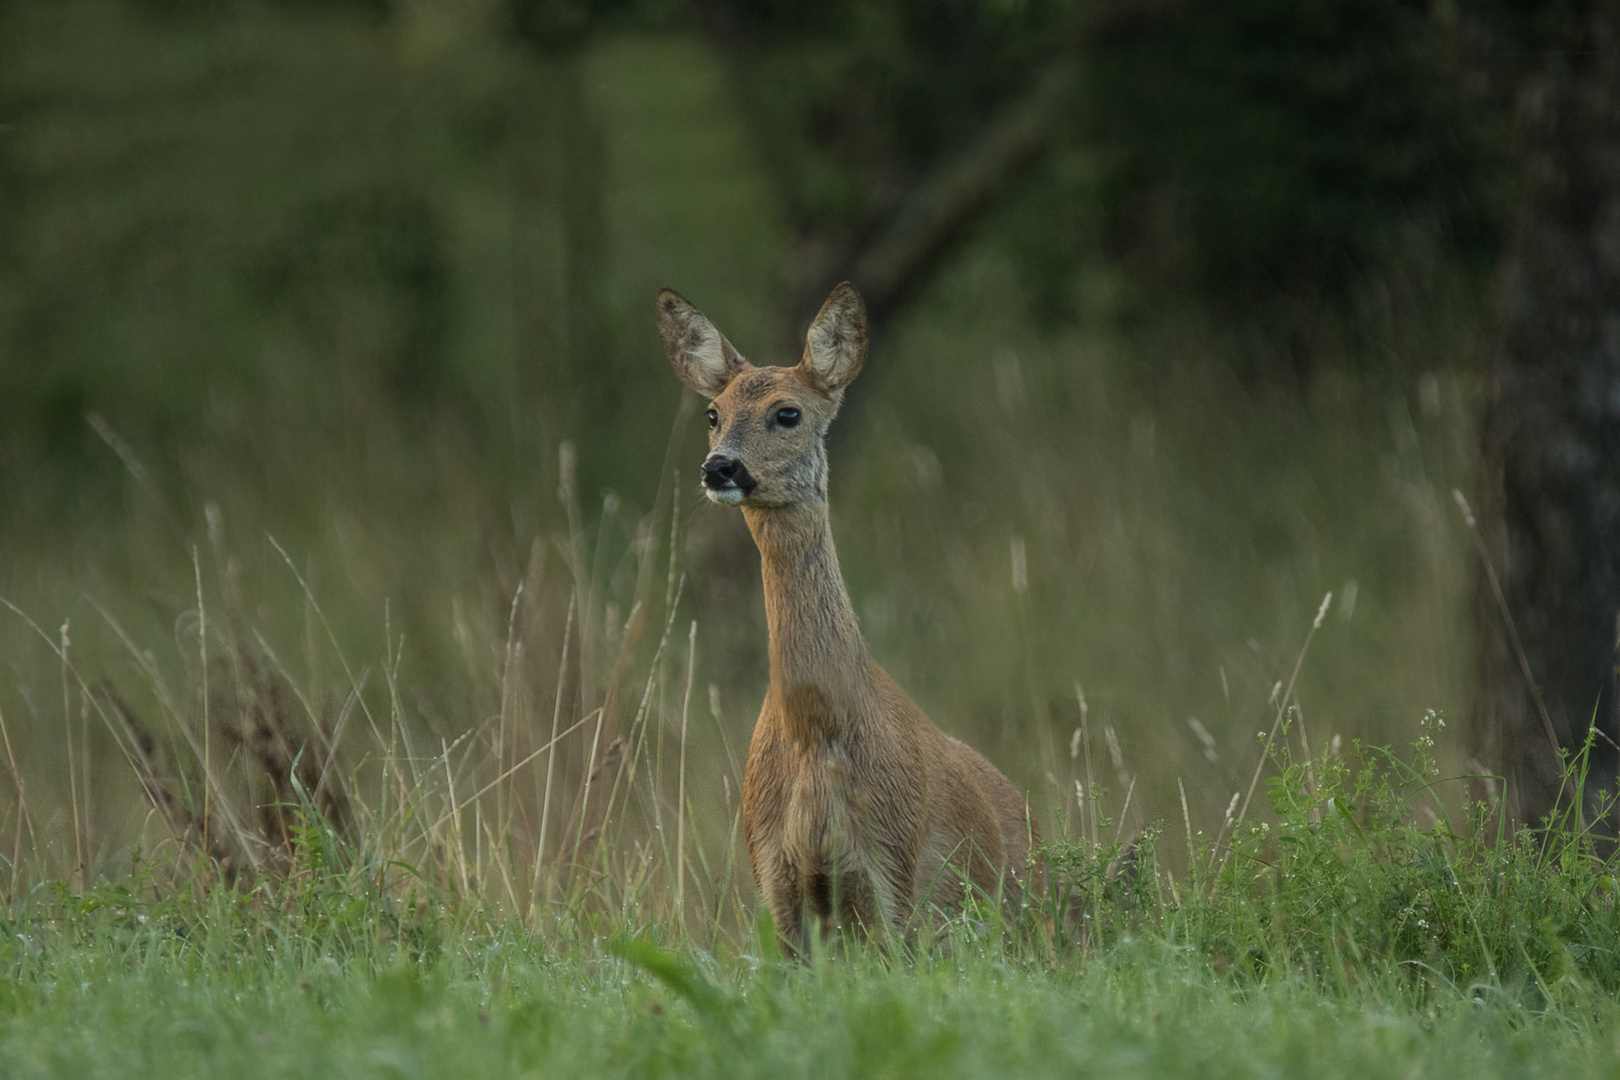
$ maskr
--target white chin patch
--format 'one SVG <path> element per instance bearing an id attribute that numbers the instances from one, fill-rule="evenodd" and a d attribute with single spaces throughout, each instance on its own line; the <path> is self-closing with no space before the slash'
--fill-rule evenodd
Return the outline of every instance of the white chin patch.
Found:
<path id="1" fill-rule="evenodd" d="M 710 500 L 717 503 L 734 506 L 742 504 L 744 498 L 744 494 L 741 489 L 734 487 L 718 490 L 710 488 L 705 488 L 705 493 Z"/>

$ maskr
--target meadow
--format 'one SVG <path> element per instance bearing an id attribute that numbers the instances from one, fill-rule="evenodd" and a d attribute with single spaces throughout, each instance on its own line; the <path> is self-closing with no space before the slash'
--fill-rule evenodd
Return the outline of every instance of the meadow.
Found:
<path id="1" fill-rule="evenodd" d="M 851 594 L 873 652 L 942 727 L 979 747 L 1025 790 L 1048 838 L 1049 893 L 1015 914 L 973 901 L 927 936 L 887 952 L 838 941 L 804 964 L 783 959 L 762 923 L 739 829 L 741 764 L 766 677 L 757 558 L 737 516 L 699 498 L 700 412 L 660 356 L 650 302 L 659 285 L 679 287 L 755 359 L 786 231 L 714 57 L 683 34 L 614 36 L 573 59 L 540 61 L 442 24 L 454 7 L 415 6 L 391 26 L 270 8 L 208 22 L 89 2 L 7 8 L 0 95 L 31 110 L 7 151 L 14 242 L 0 268 L 0 750 L 0 1071 L 7 1075 L 976 1075 L 1557 1075 L 1613 1072 L 1620 1026 L 1615 875 L 1577 819 L 1513 834 L 1457 734 L 1467 704 L 1471 546 L 1451 492 L 1472 490 L 1482 298 L 1443 262 L 1367 282 L 1347 311 L 1288 344 L 1305 359 L 1295 379 L 1256 379 L 1251 360 L 1278 343 L 1195 304 L 1158 304 L 1100 249 L 1074 283 L 1081 317 L 1053 327 L 1032 311 L 1005 230 L 987 227 L 878 339 L 832 443 L 832 517 Z M 590 165 L 596 234 L 579 237 L 579 162 Z"/>
<path id="2" fill-rule="evenodd" d="M 1211 843 L 1190 837 L 1180 874 L 1157 859 L 1164 834 L 1142 836 L 1121 868 L 1118 846 L 1064 838 L 1046 849 L 1051 895 L 1010 920 L 992 903 L 970 903 L 926 944 L 880 949 L 842 940 L 804 960 L 784 959 L 768 921 L 696 930 L 666 861 L 629 858 L 649 873 L 613 879 L 612 863 L 521 917 L 464 885 L 343 842 L 313 812 L 294 813 L 292 866 L 245 889 L 165 880 L 163 860 L 84 892 L 44 883 L 13 899 L 7 912 L 0 1042 L 9 1076 L 290 1075 L 768 1075 L 823 1076 L 1133 1075 L 1516 1076 L 1611 1074 L 1620 1027 L 1617 884 L 1573 819 L 1537 837 L 1491 843 L 1487 806 L 1455 828 L 1434 793 L 1438 776 L 1426 734 L 1405 758 L 1376 752 L 1276 761 L 1271 824 L 1234 823 Z M 1409 823 L 1423 800 L 1433 826 Z"/>

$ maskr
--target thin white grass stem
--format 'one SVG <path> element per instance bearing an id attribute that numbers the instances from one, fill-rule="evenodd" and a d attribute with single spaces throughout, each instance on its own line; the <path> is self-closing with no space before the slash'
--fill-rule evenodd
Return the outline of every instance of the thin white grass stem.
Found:
<path id="1" fill-rule="evenodd" d="M 1189 854 L 1189 875 L 1195 859 L 1193 843 L 1193 835 L 1190 823 L 1190 815 L 1184 786 L 1182 778 L 1178 777 L 1178 789 L 1183 816 Z"/>
<path id="2" fill-rule="evenodd" d="M 1089 737 L 1088 706 L 1080 683 L 1076 679 L 1074 686 L 1080 714 L 1080 723 L 1082 734 L 1082 744 L 1087 786 L 1087 818 L 1090 825 L 1091 840 L 1094 846 L 1100 843 L 1100 823 Z"/>
<path id="3" fill-rule="evenodd" d="M 332 769 L 341 737 L 365 684 L 369 679 L 369 668 L 361 671 L 361 685 L 350 690 L 330 737 L 323 731 L 318 714 L 305 692 L 292 677 L 289 670 L 260 632 L 255 628 L 254 636 L 257 643 L 304 709 L 318 742 L 318 748 L 323 754 L 315 790 L 311 795 L 312 801 L 317 801 L 328 785 L 328 777 Z M 341 773 L 337 773 L 339 789 L 347 800 L 353 801 L 346 780 Z"/>
<path id="4" fill-rule="evenodd" d="M 703 880 L 713 882 L 713 869 L 710 864 L 704 844 L 702 832 L 696 827 L 696 820 L 693 807 L 688 804 L 681 807 L 680 811 L 683 819 L 690 816 L 693 822 L 692 841 L 697 862 L 691 872 L 691 884 L 697 895 L 694 908 L 701 913 L 704 909 Z M 684 930 L 685 918 L 685 907 L 680 910 L 679 916 Z M 702 869 L 703 879 L 698 878 L 697 867 Z M 677 895 L 678 903 L 683 902 L 684 897 Z"/>
<path id="5" fill-rule="evenodd" d="M 554 769 L 561 707 L 566 680 L 569 649 L 574 621 L 576 593 L 571 590 L 561 657 L 559 664 L 551 737 L 546 747 L 549 751 L 542 803 L 540 832 L 534 858 L 533 884 L 531 890 L 530 917 L 532 922 L 535 902 L 539 894 L 542 867 L 544 863 Z"/>
<path id="6" fill-rule="evenodd" d="M 212 808 L 211 793 L 212 789 L 211 726 L 209 671 L 207 648 L 207 628 L 206 611 L 200 574 L 200 559 L 197 549 L 193 544 L 192 551 L 199 620 L 199 647 L 202 683 L 202 720 L 204 791 L 204 806 L 202 832 L 202 849 L 206 853 L 210 846 Z"/>
<path id="7" fill-rule="evenodd" d="M 89 831 L 94 820 L 91 802 L 94 791 L 91 784 L 92 766 L 91 757 L 92 753 L 89 736 L 89 714 L 90 710 L 89 697 L 81 689 L 80 698 L 80 759 L 81 781 L 83 789 L 84 813 L 87 847 L 92 847 Z"/>
<path id="8" fill-rule="evenodd" d="M 267 534 L 267 538 L 291 571 L 320 622 L 351 686 L 357 688 L 359 684 L 330 624 L 306 580 L 285 550 L 273 535 Z M 380 728 L 361 694 L 360 706 L 372 729 L 378 747 L 385 744 Z M 397 766 L 391 754 L 387 761 L 395 770 L 397 782 L 403 790 L 403 780 L 398 774 Z"/>
<path id="9" fill-rule="evenodd" d="M 194 753 L 198 752 L 190 733 L 180 721 L 181 711 L 161 671 L 150 656 L 138 648 L 118 621 L 94 597 L 86 596 L 86 600 L 110 627 L 151 684 L 158 702 L 160 715 L 164 718 L 171 751 L 178 755 L 179 744 L 175 734 L 177 729 L 183 731 Z M 7 601 L 0 601 L 20 615 L 19 611 Z M 119 738 L 118 733 L 114 731 L 115 740 Z"/>
<path id="10" fill-rule="evenodd" d="M 564 508 L 568 524 L 568 545 L 565 552 L 575 584 L 575 592 L 579 599 L 579 656 L 581 701 L 586 702 L 592 683 L 591 631 L 593 624 L 591 578 L 584 562 L 582 516 L 576 492 L 576 448 L 571 440 L 564 440 L 558 447 L 559 488 L 558 497 Z"/>
<path id="11" fill-rule="evenodd" d="M 1232 827 L 1232 836 L 1236 836 L 1236 825 L 1231 816 L 1238 799 L 1238 793 L 1234 792 L 1228 806 L 1212 847 L 1209 870 L 1212 874 L 1215 870 L 1218 862 L 1223 853 L 1223 844 L 1226 840 L 1228 827 Z"/>
<path id="12" fill-rule="evenodd" d="M 1232 827 L 1234 834 L 1244 821 L 1255 790 L 1269 756 L 1270 750 L 1286 714 L 1287 703 L 1292 695 L 1307 652 L 1316 632 L 1320 627 L 1332 597 L 1331 591 L 1325 595 L 1317 615 L 1297 657 L 1285 690 L 1280 698 L 1274 722 L 1262 746 L 1261 753 L 1240 809 Z"/>
<path id="13" fill-rule="evenodd" d="M 50 635 L 34 620 L 8 599 L 0 596 L 0 604 L 22 620 L 46 645 L 65 666 L 80 690 L 90 703 L 125 757 L 126 762 L 140 777 L 140 768 L 134 751 L 126 740 L 129 735 L 126 724 L 115 724 L 89 686 L 84 677 L 73 665 L 58 640 Z M 246 834 L 216 785 L 214 791 L 215 797 L 230 826 L 247 846 Z M 97 606 L 121 639 L 144 667 L 148 667 L 145 659 L 118 625 Z M 201 759 L 202 748 L 189 728 L 182 725 L 181 729 L 193 753 Z M 153 679 L 162 696 L 167 692 L 159 676 Z M 247 853 L 255 868 L 259 865 L 257 858 L 249 847 Z"/>
<path id="14" fill-rule="evenodd" d="M 454 841 L 451 854 L 456 868 L 462 893 L 467 895 L 469 888 L 461 820 L 461 807 L 457 803 L 455 796 L 455 783 L 449 760 L 451 748 L 441 737 L 441 744 L 443 751 L 441 756 L 447 781 L 454 835 Z"/>
<path id="15" fill-rule="evenodd" d="M 682 712 L 677 808 L 677 918 L 684 921 L 685 869 L 685 831 L 686 813 L 685 788 L 688 724 L 690 701 L 694 679 L 697 620 L 690 623 L 688 668 Z"/>
<path id="16" fill-rule="evenodd" d="M 14 829 L 14 837 L 11 881 L 5 899 L 7 906 L 16 895 L 20 872 L 20 848 L 24 814 L 19 813 L 16 825 Z M 36 867 L 38 862 L 37 839 L 34 843 Z"/>
<path id="17" fill-rule="evenodd" d="M 735 868 L 736 840 L 741 818 L 739 809 L 732 817 L 731 827 L 728 832 L 725 869 L 717 885 L 714 908 L 714 914 L 710 937 L 710 950 L 713 951 L 721 923 L 725 901 L 732 891 Z"/>
<path id="18" fill-rule="evenodd" d="M 1528 691 L 1537 708 L 1545 732 L 1555 752 L 1561 745 L 1518 633 L 1515 621 L 1474 515 L 1465 497 L 1459 489 L 1453 489 L 1452 494 L 1474 541 L 1496 604 L 1501 613 Z"/>
<path id="19" fill-rule="evenodd" d="M 1132 777 L 1129 782 L 1125 799 L 1120 812 L 1120 816 L 1116 832 L 1115 845 L 1121 842 L 1127 814 L 1136 782 L 1136 778 Z"/>
<path id="20" fill-rule="evenodd" d="M 626 621 L 624 633 L 620 636 L 620 646 L 610 673 L 609 685 L 604 695 L 604 711 L 610 711 L 618 706 L 620 696 L 620 684 L 629 662 L 628 651 L 631 642 L 630 629 L 636 622 L 643 607 L 643 599 L 637 598 Z M 627 754 L 620 761 L 613 786 L 608 797 L 603 816 L 603 828 L 611 817 L 613 807 L 617 799 L 619 789 L 628 767 L 632 781 L 635 775 L 635 760 Z M 634 745 L 635 736 L 647 698 L 645 694 L 624 736 L 623 745 L 627 750 Z M 657 662 L 662 653 L 661 649 L 655 653 L 653 672 L 657 672 Z"/>
<path id="21" fill-rule="evenodd" d="M 679 500 L 680 482 L 676 479 L 673 483 L 671 498 L 670 551 L 666 590 L 666 611 L 672 612 L 675 607 L 677 591 L 677 573 L 679 509 Z M 673 451 L 673 431 L 672 440 L 668 453 Z M 683 407 L 687 401 L 683 394 Z"/>
<path id="22" fill-rule="evenodd" d="M 664 775 L 664 752 L 667 723 L 662 722 L 662 717 L 657 726 L 656 750 L 649 780 L 655 832 L 663 833 L 663 799 L 659 787 Z M 667 687 L 663 671 L 658 670 L 659 699 L 662 704 Z M 629 777 L 633 788 L 635 777 L 635 771 L 633 766 Z"/>
<path id="23" fill-rule="evenodd" d="M 20 842 L 22 825 L 26 822 L 36 862 L 39 856 L 38 841 L 31 815 L 27 809 L 25 785 L 17 764 L 3 710 L 0 710 L 0 736 L 3 740 L 10 772 L 17 791 L 20 811 L 14 846 L 11 887 L 8 896 L 15 896 L 20 864 Z"/>
<path id="24" fill-rule="evenodd" d="M 727 733 L 720 705 L 719 686 L 714 683 L 709 683 L 710 710 L 726 754 L 732 781 L 741 787 L 742 781 L 742 773 Z"/>
<path id="25" fill-rule="evenodd" d="M 79 877 L 81 889 L 86 869 L 78 793 L 78 784 L 69 696 L 69 622 L 64 622 L 60 629 L 61 680 L 64 722 L 70 785 L 70 799 L 74 830 L 76 864 L 75 875 Z"/>
<path id="26" fill-rule="evenodd" d="M 596 765 L 597 756 L 606 709 L 600 708 L 596 710 L 597 722 L 589 754 L 579 807 L 579 818 L 574 846 L 574 857 L 577 861 L 583 843 L 585 826 L 589 808 L 589 796 Z"/>
<path id="27" fill-rule="evenodd" d="M 512 910 L 516 911 L 519 906 L 508 865 L 510 861 L 508 849 L 500 843 L 488 823 L 484 821 L 483 826 L 487 840 L 491 850 L 491 860 L 499 872 Z M 504 852 L 508 857 L 501 857 Z"/>
<path id="28" fill-rule="evenodd" d="M 1313 798 L 1318 786 L 1314 770 L 1314 765 L 1303 716 L 1303 709 L 1296 693 L 1295 702 L 1295 713 L 1298 724 L 1302 750 L 1305 760 L 1308 786 Z"/>
<path id="29" fill-rule="evenodd" d="M 503 774 L 508 744 L 511 701 L 511 676 L 515 647 L 517 614 L 524 589 L 524 582 L 520 580 L 514 592 L 510 607 L 501 681 L 500 723 L 498 732 L 496 769 L 498 774 Z M 504 833 L 509 822 L 506 813 L 506 793 L 503 789 L 496 792 L 496 819 Z"/>
<path id="30" fill-rule="evenodd" d="M 587 596 L 592 602 L 592 619 L 601 616 L 597 624 L 604 639 L 608 631 L 605 621 L 605 608 L 601 611 L 595 610 L 595 599 L 605 599 L 606 588 L 598 584 L 604 574 L 603 554 L 607 541 L 610 525 L 618 506 L 618 498 L 609 491 L 603 495 L 602 514 L 598 521 L 595 547 L 592 551 L 587 586 Z M 581 654 L 583 659 L 594 649 L 594 639 L 581 637 Z M 588 629 L 589 623 L 581 629 Z"/>
<path id="31" fill-rule="evenodd" d="M 628 768 L 631 786 L 635 779 L 634 763 L 645 751 L 646 728 L 653 686 L 657 679 L 664 655 L 668 647 L 675 611 L 684 589 L 684 574 L 682 574 L 666 618 L 666 622 L 653 658 L 641 700 L 626 736 L 626 757 L 621 761 L 609 799 L 603 822 L 604 830 L 618 796 L 619 788 Z"/>
<path id="32" fill-rule="evenodd" d="M 413 783 L 420 786 L 421 779 L 416 770 L 417 756 L 411 743 L 409 732 L 404 723 L 404 713 L 398 688 L 398 672 L 403 659 L 404 637 L 403 632 L 398 641 L 398 646 L 386 660 L 385 679 L 389 692 L 390 745 L 392 752 L 394 739 L 404 746 L 405 761 L 411 772 Z M 366 675 L 363 668 L 362 676 Z"/>
<path id="33" fill-rule="evenodd" d="M 340 711 L 330 739 L 327 753 L 322 763 L 313 798 L 317 798 L 325 791 L 330 776 L 337 775 L 337 785 L 347 801 L 353 803 L 349 782 L 340 770 L 335 769 L 336 759 L 343 735 L 354 712 L 362 687 L 352 689 Z"/>
<path id="34" fill-rule="evenodd" d="M 464 809 L 503 783 L 518 771 L 548 751 L 553 749 L 558 741 L 573 733 L 602 711 L 600 707 L 578 720 L 546 743 L 512 765 L 499 775 L 472 795 L 460 802 L 458 809 Z"/>

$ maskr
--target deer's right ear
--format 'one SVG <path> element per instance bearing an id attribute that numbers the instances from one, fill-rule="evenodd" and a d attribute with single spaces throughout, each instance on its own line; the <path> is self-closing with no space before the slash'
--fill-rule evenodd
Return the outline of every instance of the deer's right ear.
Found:
<path id="1" fill-rule="evenodd" d="M 675 291 L 665 288 L 659 292 L 657 299 L 660 332 L 668 358 L 677 375 L 685 384 L 706 397 L 713 398 L 720 394 L 745 365 L 744 359 L 708 318 Z"/>

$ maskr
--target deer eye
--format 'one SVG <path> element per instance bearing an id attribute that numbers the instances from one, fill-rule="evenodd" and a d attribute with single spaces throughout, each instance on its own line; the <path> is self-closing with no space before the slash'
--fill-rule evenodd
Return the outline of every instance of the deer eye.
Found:
<path id="1" fill-rule="evenodd" d="M 713 430 L 717 428 L 719 424 L 719 416 L 715 409 L 711 408 L 707 410 L 707 417 L 710 429 Z"/>
<path id="2" fill-rule="evenodd" d="M 789 407 L 781 409 L 776 413 L 776 420 L 779 425 L 789 428 L 797 426 L 801 418 L 799 409 Z"/>

